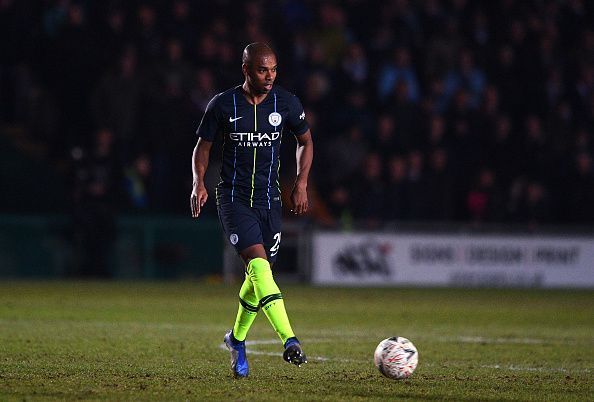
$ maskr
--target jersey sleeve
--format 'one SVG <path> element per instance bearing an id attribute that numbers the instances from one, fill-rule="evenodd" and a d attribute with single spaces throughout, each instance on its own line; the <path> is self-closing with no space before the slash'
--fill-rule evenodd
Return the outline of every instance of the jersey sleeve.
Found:
<path id="1" fill-rule="evenodd" d="M 288 99 L 289 110 L 288 117 L 287 125 L 290 130 L 297 136 L 304 134 L 309 128 L 309 127 L 305 119 L 305 113 L 302 105 L 299 99 L 294 95 L 290 95 Z"/>
<path id="2" fill-rule="evenodd" d="M 217 133 L 219 132 L 221 119 L 221 113 L 219 105 L 218 106 L 219 95 L 215 95 L 208 104 L 201 121 L 196 132 L 196 135 L 201 138 L 210 142 L 214 141 Z"/>

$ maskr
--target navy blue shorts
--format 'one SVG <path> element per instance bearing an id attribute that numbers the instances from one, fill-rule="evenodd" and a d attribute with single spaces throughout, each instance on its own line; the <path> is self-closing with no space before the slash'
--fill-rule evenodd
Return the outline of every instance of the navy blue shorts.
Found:
<path id="1" fill-rule="evenodd" d="M 264 209 L 252 208 L 240 202 L 219 202 L 217 208 L 220 221 L 224 232 L 227 239 L 236 250 L 239 253 L 247 248 L 256 244 L 263 244 L 269 261 L 273 265 L 280 247 L 281 237 L 281 220 L 282 208 L 280 203 L 273 204 L 271 209 Z"/>

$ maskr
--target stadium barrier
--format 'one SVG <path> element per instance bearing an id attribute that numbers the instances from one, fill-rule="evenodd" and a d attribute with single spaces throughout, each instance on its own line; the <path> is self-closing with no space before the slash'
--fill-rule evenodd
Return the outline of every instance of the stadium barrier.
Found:
<path id="1" fill-rule="evenodd" d="M 493 232 L 464 232 L 462 225 L 449 226 L 447 230 L 431 225 L 407 231 L 320 231 L 292 222 L 286 222 L 283 228 L 282 251 L 273 269 L 284 281 L 309 282 L 318 285 L 374 286 L 559 287 L 594 288 L 594 234 L 590 232 L 517 233 L 512 226 L 502 227 Z M 117 279 L 173 279 L 223 274 L 226 281 L 232 282 L 242 278 L 243 266 L 235 252 L 222 237 L 218 220 L 205 217 L 198 222 L 184 217 L 159 217 L 123 216 L 118 221 L 116 239 L 108 260 L 110 276 Z M 24 216 L 2 215 L 0 219 L 0 278 L 59 278 L 81 274 L 77 265 L 77 245 L 73 238 L 72 218 L 65 216 Z"/>
<path id="2" fill-rule="evenodd" d="M 344 233 L 323 231 L 311 233 L 311 268 L 310 275 L 312 283 L 319 285 L 376 286 L 451 286 L 474 287 L 478 286 L 499 287 L 594 288 L 594 235 L 542 234 L 409 233 L 363 232 Z"/>
<path id="3" fill-rule="evenodd" d="M 189 218 L 179 217 L 169 217 L 121 216 L 117 222 L 117 233 L 107 259 L 109 276 L 116 279 L 169 279 L 221 274 L 223 247 L 218 220 L 205 217 L 198 222 Z M 69 216 L 25 216 L 3 215 L 0 219 L 0 278 L 56 278 L 74 276 L 84 276 L 84 267 L 80 267 L 80 246 L 76 240 L 76 230 Z"/>

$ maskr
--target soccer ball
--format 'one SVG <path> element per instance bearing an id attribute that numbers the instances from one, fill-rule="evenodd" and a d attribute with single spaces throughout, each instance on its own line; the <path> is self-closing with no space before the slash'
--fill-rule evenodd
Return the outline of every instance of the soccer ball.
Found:
<path id="1" fill-rule="evenodd" d="M 375 351 L 374 356 L 374 362 L 379 371 L 385 376 L 392 379 L 405 379 L 411 376 L 418 364 L 418 353 L 416 348 L 411 341 L 403 337 L 391 337 L 380 342 Z"/>

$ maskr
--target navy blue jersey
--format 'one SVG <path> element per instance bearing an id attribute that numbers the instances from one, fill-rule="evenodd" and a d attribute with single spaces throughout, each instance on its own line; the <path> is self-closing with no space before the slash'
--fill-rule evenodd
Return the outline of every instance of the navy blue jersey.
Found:
<path id="1" fill-rule="evenodd" d="M 303 108 L 298 98 L 279 86 L 275 84 L 262 103 L 256 105 L 249 103 L 245 97 L 241 86 L 237 86 L 215 96 L 208 105 L 197 131 L 197 135 L 207 141 L 213 142 L 218 134 L 223 136 L 222 165 L 220 175 L 221 180 L 217 187 L 217 202 L 241 202 L 251 207 L 270 209 L 272 204 L 280 202 L 280 188 L 278 180 L 280 165 L 279 155 L 282 137 L 287 130 L 298 136 L 304 134 L 308 129 Z"/>

